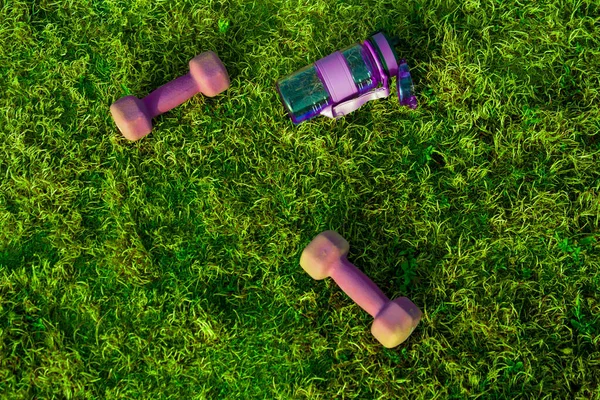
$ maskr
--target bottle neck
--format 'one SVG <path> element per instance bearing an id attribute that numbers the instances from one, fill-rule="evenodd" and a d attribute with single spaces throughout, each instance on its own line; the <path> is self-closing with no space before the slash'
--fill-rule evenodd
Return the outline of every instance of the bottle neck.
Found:
<path id="1" fill-rule="evenodd" d="M 384 67 L 384 62 L 379 56 L 376 50 L 372 44 L 368 40 L 363 43 L 364 48 L 367 50 L 366 53 L 369 57 L 371 62 L 374 67 L 374 74 L 377 80 L 377 83 L 383 86 L 387 87 L 390 79 Z"/>

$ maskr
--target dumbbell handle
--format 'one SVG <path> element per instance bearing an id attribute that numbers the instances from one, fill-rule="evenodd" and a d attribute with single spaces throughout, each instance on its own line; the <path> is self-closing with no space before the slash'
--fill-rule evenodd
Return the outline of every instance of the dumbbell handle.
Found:
<path id="1" fill-rule="evenodd" d="M 387 297 L 366 275 L 344 257 L 342 257 L 334 262 L 330 271 L 330 276 L 347 295 L 369 314 L 374 317 L 379 313 L 390 300 Z"/>
<path id="2" fill-rule="evenodd" d="M 143 102 L 146 106 L 151 119 L 170 110 L 180 105 L 201 91 L 189 72 L 161 86 L 142 99 Z"/>

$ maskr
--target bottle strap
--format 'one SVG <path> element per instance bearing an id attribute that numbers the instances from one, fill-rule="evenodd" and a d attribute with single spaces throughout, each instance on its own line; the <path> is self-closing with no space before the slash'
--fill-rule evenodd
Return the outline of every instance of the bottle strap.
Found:
<path id="1" fill-rule="evenodd" d="M 356 110 L 366 103 L 370 101 L 388 97 L 390 93 L 389 87 L 380 87 L 362 95 L 344 102 L 327 107 L 323 110 L 322 110 L 320 114 L 330 118 L 338 118 L 348 114 Z"/>

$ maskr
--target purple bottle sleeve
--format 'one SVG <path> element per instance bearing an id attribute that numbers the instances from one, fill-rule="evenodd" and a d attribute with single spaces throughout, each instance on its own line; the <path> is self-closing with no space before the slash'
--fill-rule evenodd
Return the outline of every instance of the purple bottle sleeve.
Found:
<path id="1" fill-rule="evenodd" d="M 320 76 L 334 103 L 338 103 L 357 94 L 358 90 L 352 76 L 352 74 L 341 52 L 337 51 L 315 62 L 315 65 Z"/>

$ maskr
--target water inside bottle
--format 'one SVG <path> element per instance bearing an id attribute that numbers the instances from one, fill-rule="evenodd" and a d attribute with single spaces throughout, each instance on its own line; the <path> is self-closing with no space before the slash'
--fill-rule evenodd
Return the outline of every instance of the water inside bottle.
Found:
<path id="1" fill-rule="evenodd" d="M 311 118 L 318 114 L 331 103 L 330 96 L 319 78 L 315 65 L 311 64 L 280 80 L 277 84 L 277 88 L 284 104 L 293 122 L 298 123 Z"/>
<path id="2" fill-rule="evenodd" d="M 354 82 L 357 86 L 359 94 L 363 94 L 377 86 L 377 77 L 375 74 L 376 69 L 371 61 L 366 49 L 361 44 L 357 44 L 340 51 L 346 60 L 352 75 Z"/>

